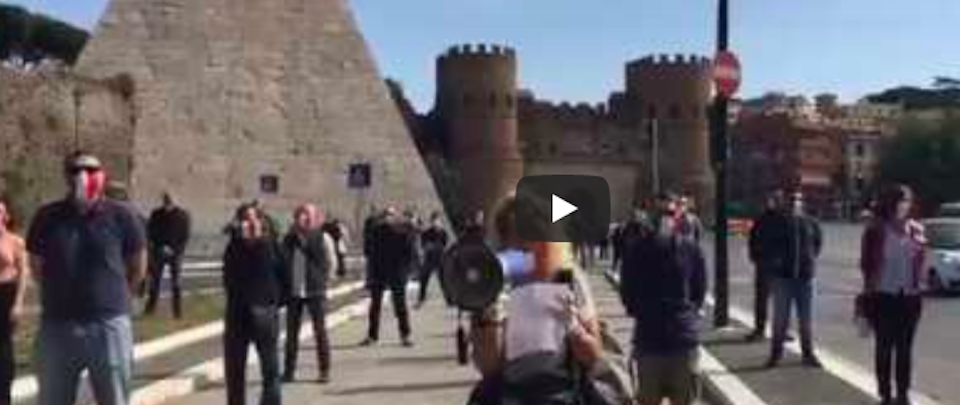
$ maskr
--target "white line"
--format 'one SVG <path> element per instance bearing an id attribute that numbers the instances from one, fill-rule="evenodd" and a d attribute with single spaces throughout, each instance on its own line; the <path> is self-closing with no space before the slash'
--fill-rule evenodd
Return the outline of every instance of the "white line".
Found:
<path id="1" fill-rule="evenodd" d="M 862 367 L 823 347 L 821 346 L 816 348 L 818 355 L 826 370 L 874 399 L 879 399 L 876 390 L 876 381 L 873 373 Z M 732 305 L 730 309 L 730 317 L 746 325 L 754 325 L 754 316 L 747 311 L 740 307 Z M 914 389 L 912 395 L 913 403 L 921 405 L 942 405 L 931 397 Z M 797 354 L 801 353 L 801 348 L 798 342 L 792 342 L 785 345 L 788 350 Z M 714 306 L 713 297 L 708 297 L 708 305 Z"/>
<path id="2" fill-rule="evenodd" d="M 711 387 L 713 392 L 717 393 L 721 401 L 728 405 L 770 405 L 764 401 L 748 386 L 739 378 L 729 370 L 705 348 L 701 346 L 700 349 L 702 374 L 707 385 Z M 612 282 L 618 286 L 620 282 L 620 275 L 615 272 L 611 269 L 606 271 L 606 275 Z"/>
<path id="3" fill-rule="evenodd" d="M 185 346 L 215 337 L 223 332 L 224 326 L 222 321 L 215 321 L 154 340 L 136 345 L 134 349 L 134 362 L 142 362 Z M 36 376 L 29 375 L 17 379 L 13 384 L 12 395 L 15 402 L 28 399 L 37 395 L 38 387 Z M 363 288 L 364 283 L 359 281 L 335 288 L 328 292 L 328 298 L 333 299 L 342 297 Z"/>

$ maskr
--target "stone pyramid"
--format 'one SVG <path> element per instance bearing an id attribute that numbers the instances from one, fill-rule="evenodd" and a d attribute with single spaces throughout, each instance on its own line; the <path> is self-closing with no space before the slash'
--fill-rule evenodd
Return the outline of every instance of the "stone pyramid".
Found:
<path id="1" fill-rule="evenodd" d="M 192 212 L 197 232 L 215 234 L 240 202 L 259 197 L 271 211 L 286 217 L 289 209 L 301 201 L 315 201 L 353 226 L 368 206 L 395 203 L 401 208 L 413 207 L 423 212 L 441 208 L 433 182 L 384 83 L 375 62 L 345 0 L 112 0 L 78 64 L 79 73 L 100 78 L 125 73 L 134 78 L 137 108 L 130 187 L 135 200 L 142 209 L 158 204 L 160 193 L 168 189 Z M 347 189 L 348 166 L 365 161 L 372 166 L 373 187 L 364 192 Z M 271 194 L 262 192 L 263 183 L 279 179 L 279 191 Z"/>

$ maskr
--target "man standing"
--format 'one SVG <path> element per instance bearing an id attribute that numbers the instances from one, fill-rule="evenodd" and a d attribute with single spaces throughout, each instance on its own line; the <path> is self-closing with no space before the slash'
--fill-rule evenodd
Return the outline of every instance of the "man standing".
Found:
<path id="1" fill-rule="evenodd" d="M 694 211 L 695 208 L 692 197 L 682 195 L 676 203 L 678 212 L 676 216 L 677 227 L 677 231 L 680 236 L 685 237 L 698 244 L 701 242 L 703 233 L 703 224 L 699 217 Z"/>
<path id="2" fill-rule="evenodd" d="M 636 320 L 633 341 L 639 367 L 640 405 L 658 405 L 667 397 L 672 405 L 690 405 L 699 397 L 699 348 L 698 323 L 700 310 L 704 303 L 706 291 L 706 275 L 704 254 L 699 246 L 690 239 L 679 235 L 670 221 L 664 221 L 659 229 L 645 224 L 639 233 L 626 237 L 620 288 L 621 298 L 628 314 Z M 675 213 L 663 212 L 668 216 Z"/>
<path id="3" fill-rule="evenodd" d="M 148 235 L 150 243 L 150 287 L 145 310 L 146 315 L 152 315 L 156 309 L 165 268 L 170 267 L 170 284 L 172 292 L 172 304 L 174 317 L 180 319 L 182 315 L 181 298 L 181 276 L 183 257 L 189 239 L 191 223 L 189 214 L 183 209 L 176 205 L 170 193 L 164 193 L 162 197 L 162 205 L 151 213 L 148 223 Z"/>
<path id="4" fill-rule="evenodd" d="M 375 225 L 371 233 L 372 241 L 370 248 L 372 261 L 367 278 L 367 287 L 371 295 L 368 336 L 360 345 L 367 346 L 376 344 L 379 339 L 381 306 L 384 293 L 390 291 L 395 314 L 397 318 L 402 346 L 412 347 L 410 319 L 406 299 L 406 286 L 411 268 L 415 259 L 415 241 L 413 225 L 407 221 L 392 207 L 388 207 L 385 212 L 385 217 Z"/>
<path id="5" fill-rule="evenodd" d="M 120 203 L 104 197 L 106 174 L 99 161 L 94 155 L 78 152 L 68 158 L 63 166 L 70 193 L 65 199 L 41 207 L 29 231 L 27 244 L 33 266 L 33 273 L 42 291 L 42 316 L 36 347 L 39 405 L 74 405 L 81 374 L 87 370 L 98 405 L 123 405 L 129 403 L 133 347 L 131 320 L 131 295 L 146 272 L 146 239 L 143 224 L 132 211 Z"/>
<path id="6" fill-rule="evenodd" d="M 312 322 L 318 358 L 319 372 L 319 381 L 322 385 L 330 380 L 330 346 L 325 322 L 326 312 L 326 286 L 330 271 L 334 268 L 335 252 L 333 238 L 324 232 L 320 226 L 324 220 L 324 213 L 315 206 L 308 204 L 300 207 L 295 211 L 294 226 L 283 241 L 283 248 L 290 288 L 287 306 L 287 331 L 285 349 L 285 366 L 283 378 L 284 382 L 292 382 L 295 378 L 301 324 L 304 307 L 309 312 Z"/>
<path id="7" fill-rule="evenodd" d="M 766 366 L 772 368 L 777 366 L 783 357 L 783 347 L 786 340 L 790 317 L 791 307 L 796 306 L 804 365 L 819 368 L 821 364 L 814 351 L 812 332 L 812 304 L 816 261 L 821 251 L 822 243 L 822 233 L 819 225 L 815 220 L 804 213 L 803 197 L 800 192 L 791 193 L 788 209 L 779 225 L 773 232 L 771 242 L 774 252 L 771 256 L 780 263 L 773 272 L 772 285 L 774 300 L 774 330 L 770 357 Z"/>
<path id="8" fill-rule="evenodd" d="M 422 306 L 426 302 L 430 280 L 435 272 L 438 272 L 442 264 L 442 258 L 445 250 L 449 242 L 449 237 L 443 223 L 442 214 L 439 212 L 434 212 L 431 217 L 431 224 L 422 234 L 420 239 L 424 258 L 420 276 L 420 292 L 419 296 L 418 307 Z"/>
<path id="9" fill-rule="evenodd" d="M 347 273 L 345 256 L 346 252 L 346 243 L 347 235 L 346 228 L 339 219 L 334 218 L 327 222 L 321 221 L 322 225 L 322 231 L 331 237 L 335 248 L 335 272 L 337 277 L 341 278 L 345 277 Z"/>
<path id="10" fill-rule="evenodd" d="M 21 237 L 14 233 L 13 217 L 9 211 L 7 199 L 0 195 L 0 405 L 12 405 L 11 391 L 16 369 L 14 346 L 14 335 L 18 324 L 24 313 L 24 299 L 29 276 L 29 268 L 25 243 Z"/>
<path id="11" fill-rule="evenodd" d="M 763 339 L 766 330 L 770 297 L 771 279 L 773 273 L 781 264 L 779 258 L 776 254 L 776 248 L 773 244 L 776 240 L 775 233 L 778 229 L 782 229 L 782 223 L 785 219 L 782 210 L 784 194 L 780 191 L 776 191 L 768 197 L 764 212 L 755 220 L 750 232 L 748 246 L 749 256 L 755 268 L 754 290 L 755 294 L 754 304 L 755 324 L 754 331 L 747 337 L 747 341 L 757 341 Z"/>

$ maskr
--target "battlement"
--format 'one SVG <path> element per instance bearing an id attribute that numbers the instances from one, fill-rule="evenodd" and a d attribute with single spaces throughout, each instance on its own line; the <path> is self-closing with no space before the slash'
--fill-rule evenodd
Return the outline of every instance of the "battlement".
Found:
<path id="1" fill-rule="evenodd" d="M 547 120 L 562 123 L 568 123 L 585 122 L 595 120 L 601 120 L 607 118 L 609 110 L 605 103 L 600 103 L 593 105 L 586 103 L 578 103 L 574 104 L 567 102 L 556 103 L 549 101 L 537 99 L 533 96 L 529 96 L 521 99 L 521 109 L 540 120 Z"/>
<path id="2" fill-rule="evenodd" d="M 488 44 L 461 44 L 450 47 L 445 54 L 440 57 L 441 61 L 449 59 L 470 58 L 497 58 L 516 59 L 516 50 L 506 45 Z"/>
<path id="3" fill-rule="evenodd" d="M 693 70 L 706 70 L 710 68 L 712 63 L 711 59 L 706 57 L 696 55 L 676 54 L 674 55 L 662 54 L 651 55 L 632 61 L 627 64 L 627 70 L 630 75 L 637 74 L 643 71 L 649 71 L 682 70 L 686 71 Z"/>

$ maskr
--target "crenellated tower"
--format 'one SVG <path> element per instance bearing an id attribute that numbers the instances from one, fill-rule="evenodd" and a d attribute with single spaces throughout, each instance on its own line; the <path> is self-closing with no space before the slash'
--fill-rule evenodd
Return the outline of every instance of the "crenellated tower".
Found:
<path id="1" fill-rule="evenodd" d="M 447 156 L 459 174 L 458 194 L 461 199 L 461 216 L 482 209 L 489 214 L 489 209 L 500 197 L 515 190 L 516 184 L 523 177 L 524 165 L 520 151 L 518 131 L 517 80 L 518 65 L 515 51 L 510 47 L 483 44 L 454 46 L 437 60 L 436 116 L 440 117 L 446 138 Z"/>
<path id="2" fill-rule="evenodd" d="M 642 125 L 640 129 L 645 136 L 649 136 L 649 128 L 655 120 L 659 135 L 659 155 L 661 184 L 664 190 L 673 190 L 694 195 L 702 213 L 709 214 L 704 208 L 712 207 L 713 191 L 713 178 L 710 166 L 709 115 L 712 88 L 711 61 L 705 57 L 681 55 L 659 55 L 645 57 L 628 63 L 626 67 L 626 97 L 634 125 Z M 638 192 L 640 198 L 649 197 L 653 188 L 650 182 L 651 175 L 644 172 Z"/>

